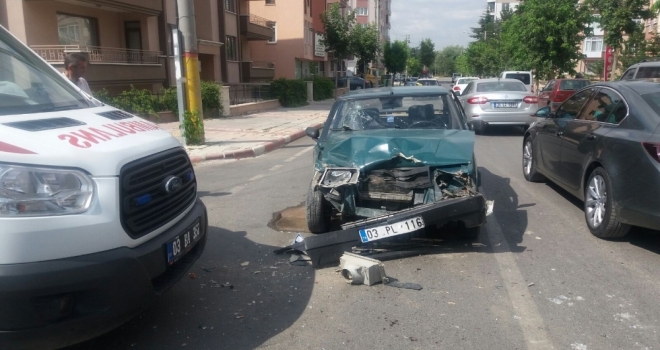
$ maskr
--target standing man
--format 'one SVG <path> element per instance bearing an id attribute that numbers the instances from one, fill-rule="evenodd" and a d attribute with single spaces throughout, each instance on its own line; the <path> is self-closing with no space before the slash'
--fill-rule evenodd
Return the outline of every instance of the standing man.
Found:
<path id="1" fill-rule="evenodd" d="M 92 95 L 91 91 L 87 82 L 83 77 L 86 69 L 87 62 L 87 58 L 83 54 L 77 53 L 71 53 L 66 56 L 64 60 L 64 64 L 65 70 L 64 74 L 75 84 L 83 91 L 90 95 Z"/>

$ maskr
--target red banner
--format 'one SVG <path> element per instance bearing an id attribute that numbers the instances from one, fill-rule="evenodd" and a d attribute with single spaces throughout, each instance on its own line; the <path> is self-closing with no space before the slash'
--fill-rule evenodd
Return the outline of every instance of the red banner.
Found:
<path id="1" fill-rule="evenodd" d="M 609 46 L 606 47 L 604 62 L 604 81 L 608 81 L 612 71 L 613 71 L 613 62 L 614 58 L 613 49 Z"/>

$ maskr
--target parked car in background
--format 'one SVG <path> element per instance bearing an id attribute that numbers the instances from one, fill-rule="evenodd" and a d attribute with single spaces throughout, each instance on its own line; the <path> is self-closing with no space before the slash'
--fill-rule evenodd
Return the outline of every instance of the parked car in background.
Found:
<path id="1" fill-rule="evenodd" d="M 428 78 L 424 78 L 417 80 L 416 85 L 421 86 L 438 86 L 440 85 L 436 79 Z"/>
<path id="2" fill-rule="evenodd" d="M 500 78 L 507 79 L 515 79 L 521 81 L 525 86 L 528 91 L 534 93 L 534 84 L 533 75 L 531 71 L 506 71 L 501 74 Z"/>
<path id="3" fill-rule="evenodd" d="M 539 108 L 550 106 L 551 110 L 555 110 L 560 104 L 577 91 L 591 84 L 590 80 L 584 79 L 556 79 L 548 82 L 544 88 L 538 93 L 539 104 L 538 102 Z"/>
<path id="4" fill-rule="evenodd" d="M 462 77 L 462 74 L 458 73 L 454 73 L 453 72 L 452 77 L 451 83 L 454 84 L 455 84 L 457 78 Z"/>
<path id="5" fill-rule="evenodd" d="M 480 79 L 477 77 L 461 77 L 457 79 L 456 84 L 451 89 L 459 94 L 462 94 L 462 92 L 465 88 L 470 82 Z"/>
<path id="6" fill-rule="evenodd" d="M 633 80 L 656 79 L 660 79 L 660 61 L 654 61 L 650 62 L 643 62 L 635 64 L 631 66 L 625 71 L 620 80 Z"/>
<path id="7" fill-rule="evenodd" d="M 538 98 L 529 92 L 521 81 L 514 79 L 501 79 L 481 79 L 470 82 L 459 97 L 472 129 L 478 134 L 482 134 L 489 125 L 507 125 L 528 127 L 537 119 L 532 115 L 538 110 Z"/>
<path id="8" fill-rule="evenodd" d="M 528 181 L 540 181 L 547 178 L 584 202 L 584 212 L 587 225 L 592 234 L 601 238 L 617 238 L 625 236 L 633 225 L 660 231 L 660 210 L 658 199 L 660 195 L 660 114 L 660 84 L 637 81 L 619 81 L 593 84 L 579 91 L 560 105 L 556 112 L 552 112 L 548 106 L 537 110 L 538 121 L 526 132 L 523 142 L 523 174 Z"/>
<path id="9" fill-rule="evenodd" d="M 349 87 L 350 90 L 357 90 L 365 88 L 371 88 L 373 87 L 371 82 L 367 80 L 366 83 L 364 79 L 356 76 L 346 76 L 338 78 L 338 87 Z"/>

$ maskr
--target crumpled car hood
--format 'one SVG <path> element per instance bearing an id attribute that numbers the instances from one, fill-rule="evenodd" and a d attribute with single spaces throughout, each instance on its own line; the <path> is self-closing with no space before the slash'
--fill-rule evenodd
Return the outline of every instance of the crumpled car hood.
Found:
<path id="1" fill-rule="evenodd" d="M 377 130 L 332 132 L 321 146 L 320 157 L 317 158 L 317 168 L 324 168 L 329 166 L 342 167 L 354 167 L 367 170 L 387 161 L 398 160 L 401 166 L 413 166 L 420 163 L 429 166 L 446 166 L 472 163 L 474 147 L 474 133 L 467 130 L 434 130 L 422 129 L 412 130 L 390 129 Z"/>

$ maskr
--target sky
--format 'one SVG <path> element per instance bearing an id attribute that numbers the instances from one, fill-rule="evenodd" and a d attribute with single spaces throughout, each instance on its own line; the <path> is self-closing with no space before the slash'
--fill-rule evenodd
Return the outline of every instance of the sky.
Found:
<path id="1" fill-rule="evenodd" d="M 410 35 L 410 46 L 417 46 L 425 38 L 429 38 L 434 42 L 436 50 L 441 50 L 444 46 L 457 45 L 466 47 L 472 39 L 465 32 L 470 33 L 470 27 L 476 27 L 479 19 L 486 9 L 487 0 L 392 0 L 392 10 L 390 36 L 390 40 L 404 40 L 406 35 Z"/>

